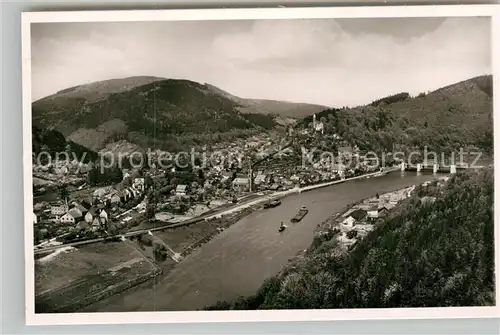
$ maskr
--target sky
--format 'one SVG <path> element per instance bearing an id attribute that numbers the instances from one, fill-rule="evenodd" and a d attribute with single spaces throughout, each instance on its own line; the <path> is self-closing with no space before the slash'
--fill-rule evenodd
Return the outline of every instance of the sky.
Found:
<path id="1" fill-rule="evenodd" d="M 240 97 L 269 99 L 311 103 L 334 107 L 361 105 L 391 94 L 406 92 L 416 95 L 476 76 L 491 73 L 491 38 L 489 18 L 402 18 L 226 21 L 138 22 L 94 23 L 37 23 L 32 25 L 31 39 L 32 75 L 32 100 L 34 101 L 66 88 L 102 80 L 142 75 L 185 79 L 211 84 Z"/>

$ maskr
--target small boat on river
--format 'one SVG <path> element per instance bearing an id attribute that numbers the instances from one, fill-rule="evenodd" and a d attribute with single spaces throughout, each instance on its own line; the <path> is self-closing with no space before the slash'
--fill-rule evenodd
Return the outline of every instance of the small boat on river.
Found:
<path id="1" fill-rule="evenodd" d="M 281 201 L 277 199 L 275 200 L 273 200 L 268 202 L 264 204 L 264 207 L 265 209 L 269 208 L 273 208 L 278 206 L 281 205 Z"/>
<path id="2" fill-rule="evenodd" d="M 291 222 L 296 223 L 302 220 L 308 212 L 308 209 L 304 206 L 302 206 L 299 211 L 291 220 Z"/>

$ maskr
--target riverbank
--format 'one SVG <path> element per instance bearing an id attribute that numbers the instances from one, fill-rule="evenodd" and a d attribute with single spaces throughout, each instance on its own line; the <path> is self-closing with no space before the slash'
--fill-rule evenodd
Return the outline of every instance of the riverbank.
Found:
<path id="1" fill-rule="evenodd" d="M 337 212 L 332 214 L 327 218 L 316 226 L 314 230 L 314 237 L 309 247 L 299 252 L 287 262 L 276 276 L 278 279 L 286 276 L 309 257 L 316 253 L 326 251 L 332 256 L 340 256 L 346 254 L 351 251 L 360 240 L 368 235 L 371 231 L 375 229 L 378 219 L 372 221 L 367 216 L 355 223 L 347 224 L 344 222 L 349 218 L 349 214 L 357 210 L 364 210 L 378 208 L 374 203 L 380 201 L 386 204 L 385 199 L 390 198 L 395 195 L 406 195 L 399 200 L 399 202 L 406 200 L 411 195 L 411 191 L 415 189 L 416 185 L 412 185 L 402 188 L 398 188 L 384 193 L 376 197 L 365 198 L 347 205 Z M 391 211 L 394 212 L 397 210 L 397 204 L 392 204 Z M 390 213 L 389 212 L 383 217 L 387 217 Z"/>
<path id="2" fill-rule="evenodd" d="M 293 188 L 285 191 L 278 191 L 261 197 L 253 201 L 248 202 L 230 209 L 224 212 L 215 214 L 205 219 L 205 220 L 224 216 L 224 215 L 239 211 L 239 210 L 247 208 L 266 203 L 266 202 L 274 200 L 280 200 L 285 198 L 291 195 L 298 194 L 314 190 L 344 183 L 352 181 L 366 179 L 374 177 L 380 177 L 392 172 L 399 170 L 399 168 L 392 168 L 382 172 L 378 171 L 376 172 L 345 179 L 338 180 L 322 183 L 300 187 Z"/>
<path id="3" fill-rule="evenodd" d="M 329 250 L 330 255 L 340 256 L 349 252 L 364 238 L 382 222 L 386 219 L 400 213 L 402 207 L 414 194 L 414 190 L 419 186 L 428 186 L 432 181 L 425 181 L 425 182 L 394 189 L 374 197 L 368 197 L 352 203 L 346 206 L 340 211 L 333 214 L 316 226 L 314 233 L 314 238 L 310 246 L 306 249 L 300 252 L 287 263 L 277 275 L 277 277 L 284 276 L 306 257 L 311 256 L 312 254 Z M 358 210 L 366 211 L 368 215 L 352 223 L 347 221 L 351 213 Z M 437 183 L 437 187 L 443 187 L 450 178 L 446 176 L 439 176 L 434 179 Z M 370 218 L 369 212 L 373 213 L 377 210 L 377 215 Z M 384 209 L 382 215 L 379 211 L 380 207 Z"/>
<path id="4" fill-rule="evenodd" d="M 279 274 L 267 277 L 253 293 L 207 305 L 210 310 L 249 310 L 367 308 L 393 308 L 490 306 L 494 306 L 494 217 L 492 209 L 493 199 L 493 170 L 459 174 L 444 182 L 434 179 L 424 184 L 421 177 L 416 188 L 406 187 L 386 195 L 388 188 L 378 191 L 384 196 L 367 197 L 358 205 L 357 209 L 381 198 L 400 200 L 399 204 L 379 222 L 375 222 L 376 229 L 366 238 L 360 238 L 354 247 L 345 249 L 340 246 L 339 233 L 333 232 L 306 255 L 289 266 Z M 337 222 L 330 222 L 344 225 L 344 217 L 350 217 L 352 211 L 339 216 Z M 464 257 L 472 253 L 478 257 Z"/>

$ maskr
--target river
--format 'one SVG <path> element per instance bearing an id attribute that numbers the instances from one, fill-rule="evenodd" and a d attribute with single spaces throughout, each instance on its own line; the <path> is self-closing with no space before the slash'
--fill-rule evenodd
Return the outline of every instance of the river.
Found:
<path id="1" fill-rule="evenodd" d="M 312 241 L 315 227 L 329 216 L 340 211 L 349 204 L 362 199 L 411 185 L 425 182 L 434 178 L 432 174 L 402 173 L 398 171 L 381 177 L 352 181 L 290 196 L 284 198 L 281 205 L 273 209 L 259 210 L 247 216 L 224 231 L 188 256 L 169 273 L 160 276 L 147 285 L 142 285 L 106 299 L 84 309 L 85 312 L 103 312 L 196 310 L 220 300 L 230 300 L 242 295 L 250 295 L 255 293 L 265 279 L 278 273 L 287 262 L 299 252 L 309 247 Z M 308 206 L 309 212 L 301 222 L 293 224 L 290 220 L 301 206 Z M 281 220 L 289 227 L 281 234 L 277 231 Z"/>

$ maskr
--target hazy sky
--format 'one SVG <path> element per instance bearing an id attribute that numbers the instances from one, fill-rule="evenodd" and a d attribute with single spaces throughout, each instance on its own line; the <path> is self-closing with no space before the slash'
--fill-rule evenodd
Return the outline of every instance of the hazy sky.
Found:
<path id="1" fill-rule="evenodd" d="M 32 93 L 35 100 L 69 87 L 106 79 L 145 75 L 172 78 L 180 78 L 209 83 L 240 97 L 273 99 L 323 104 L 336 107 L 363 104 L 387 95 L 404 91 L 414 94 L 438 88 L 474 76 L 491 73 L 490 22 L 488 18 L 413 18 L 407 19 L 280 20 L 238 21 L 103 23 L 42 23 L 32 25 Z"/>

